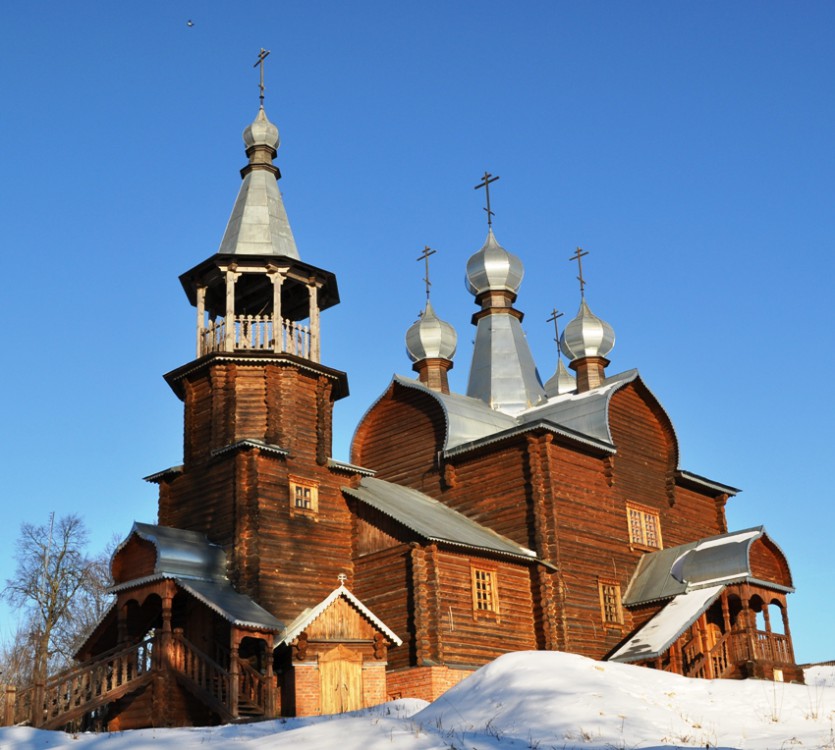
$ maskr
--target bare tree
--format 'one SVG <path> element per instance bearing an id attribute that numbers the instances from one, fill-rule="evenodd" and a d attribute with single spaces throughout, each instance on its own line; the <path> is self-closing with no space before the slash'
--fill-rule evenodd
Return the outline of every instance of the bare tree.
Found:
<path id="1" fill-rule="evenodd" d="M 69 661 L 67 634 L 79 632 L 75 629 L 84 606 L 80 606 L 95 580 L 93 562 L 86 554 L 88 533 L 84 523 L 78 516 L 68 515 L 44 525 L 23 524 L 17 541 L 15 577 L 7 580 L 1 596 L 24 611 L 17 645 L 29 638 L 34 640 L 34 662 L 32 675 L 36 681 L 44 681 L 52 669 L 64 667 Z"/>

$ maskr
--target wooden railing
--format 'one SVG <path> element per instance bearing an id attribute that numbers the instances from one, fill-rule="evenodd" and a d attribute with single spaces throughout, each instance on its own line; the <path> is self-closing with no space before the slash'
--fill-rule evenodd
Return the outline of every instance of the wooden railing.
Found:
<path id="1" fill-rule="evenodd" d="M 14 719 L 14 724 L 27 723 L 50 729 L 63 726 L 100 706 L 117 699 L 149 679 L 153 666 L 153 639 L 149 638 L 136 644 L 111 650 L 100 657 L 93 663 L 65 671 L 48 679 L 42 687 L 37 685 L 18 692 L 16 696 Z"/>
<path id="2" fill-rule="evenodd" d="M 230 718 L 234 718 L 234 711 L 230 710 L 231 706 L 230 673 L 220 665 L 198 649 L 180 634 L 174 634 L 173 639 L 169 666 L 215 703 L 215 708 L 222 708 L 224 713 L 228 714 Z"/>
<path id="3" fill-rule="evenodd" d="M 206 703 L 226 721 L 257 716 L 272 716 L 275 697 L 268 680 L 245 662 L 240 662 L 236 676 L 198 649 L 179 633 L 173 633 L 167 641 L 157 636 L 105 653 L 94 662 L 64 672 L 49 679 L 44 686 L 35 686 L 16 692 L 12 715 L 14 724 L 28 724 L 49 729 L 60 728 L 106 704 L 110 703 L 139 688 L 158 671 L 171 670 L 183 685 Z"/>
<path id="4" fill-rule="evenodd" d="M 238 703 L 239 713 L 246 711 L 254 714 L 263 715 L 267 713 L 267 706 L 270 698 L 266 680 L 260 673 L 245 662 L 239 662 L 239 696 Z"/>
<path id="5" fill-rule="evenodd" d="M 733 631 L 723 635 L 706 655 L 701 653 L 699 639 L 691 639 L 682 649 L 684 660 L 683 669 L 685 676 L 703 678 L 712 676 L 718 678 L 730 675 L 736 667 L 748 661 L 763 661 L 779 664 L 792 664 L 793 660 L 788 636 L 760 631 L 753 631 L 753 645 L 754 651 L 752 655 L 749 637 L 750 631 Z"/>
<path id="6" fill-rule="evenodd" d="M 249 315 L 235 317 L 231 337 L 227 341 L 227 327 L 225 318 L 219 318 L 209 322 L 207 326 L 201 330 L 200 343 L 200 356 L 215 352 L 230 351 L 253 351 L 262 350 L 288 353 L 310 359 L 313 352 L 311 332 L 310 327 L 282 318 L 277 330 L 271 315 Z"/>

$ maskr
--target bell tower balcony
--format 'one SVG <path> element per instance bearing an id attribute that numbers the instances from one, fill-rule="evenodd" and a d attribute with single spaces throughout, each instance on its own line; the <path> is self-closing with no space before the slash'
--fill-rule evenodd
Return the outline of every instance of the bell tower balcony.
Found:
<path id="1" fill-rule="evenodd" d="M 197 358 L 217 352 L 233 353 L 260 352 L 286 353 L 321 364 L 321 311 L 339 302 L 335 275 L 294 259 L 257 256 L 224 255 L 218 254 L 181 276 L 180 281 L 197 312 L 196 353 Z"/>

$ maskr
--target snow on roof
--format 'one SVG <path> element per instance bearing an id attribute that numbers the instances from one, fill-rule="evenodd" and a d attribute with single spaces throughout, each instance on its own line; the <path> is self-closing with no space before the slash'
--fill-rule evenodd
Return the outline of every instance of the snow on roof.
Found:
<path id="1" fill-rule="evenodd" d="M 724 587 L 722 584 L 678 595 L 650 620 L 628 641 L 609 657 L 609 661 L 631 662 L 654 658 L 665 652 L 669 647 L 716 599 Z"/>

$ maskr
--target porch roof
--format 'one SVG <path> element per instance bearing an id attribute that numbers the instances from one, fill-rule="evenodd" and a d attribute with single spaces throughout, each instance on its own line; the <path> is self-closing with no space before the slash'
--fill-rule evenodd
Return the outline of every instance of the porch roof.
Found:
<path id="1" fill-rule="evenodd" d="M 632 606 L 670 598 L 698 589 L 745 580 L 753 580 L 749 556 L 752 543 L 766 535 L 764 527 L 760 526 L 705 538 L 686 544 L 646 554 L 640 560 L 624 596 L 624 605 Z M 775 583 L 759 582 L 783 591 L 794 590 Z"/>
<path id="2" fill-rule="evenodd" d="M 139 587 L 148 583 L 163 579 L 174 580 L 178 587 L 190 594 L 235 626 L 277 632 L 281 631 L 285 625 L 250 598 L 234 589 L 226 576 L 226 555 L 222 548 L 213 544 L 202 533 L 175 528 L 135 522 L 130 534 L 114 553 L 114 557 L 122 550 L 134 534 L 153 544 L 156 550 L 156 558 L 152 574 L 140 578 L 125 580 L 110 588 L 111 594 Z"/>
<path id="3" fill-rule="evenodd" d="M 710 606 L 723 590 L 724 585 L 716 585 L 696 590 L 676 596 L 625 643 L 609 657 L 609 661 L 630 662 L 651 659 L 663 654 L 681 634 L 695 622 Z"/>

